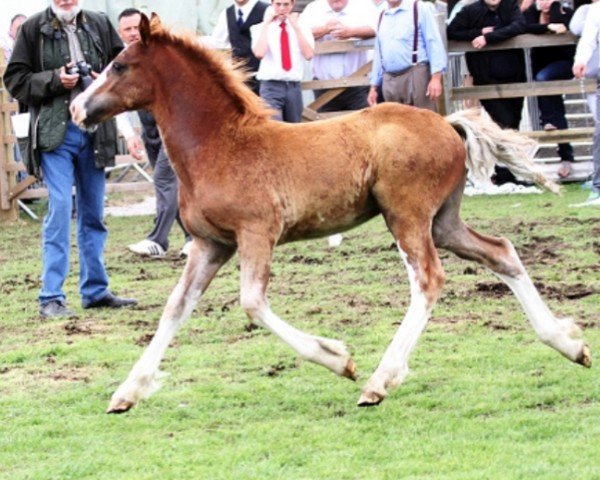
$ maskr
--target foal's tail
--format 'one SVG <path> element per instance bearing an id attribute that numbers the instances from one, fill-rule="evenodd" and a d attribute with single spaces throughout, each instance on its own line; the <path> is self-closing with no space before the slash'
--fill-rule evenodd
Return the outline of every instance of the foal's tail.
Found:
<path id="1" fill-rule="evenodd" d="M 486 182 L 493 175 L 495 162 L 503 164 L 515 175 L 544 187 L 556 194 L 560 193 L 560 187 L 544 175 L 532 161 L 538 147 L 537 142 L 516 131 L 502 129 L 488 117 L 483 115 L 479 108 L 459 111 L 445 117 L 464 140 L 467 153 L 466 160 L 467 167 L 475 178 Z"/>

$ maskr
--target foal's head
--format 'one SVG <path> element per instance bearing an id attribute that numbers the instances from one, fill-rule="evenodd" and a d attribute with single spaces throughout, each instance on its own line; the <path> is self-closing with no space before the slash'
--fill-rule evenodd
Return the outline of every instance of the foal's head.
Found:
<path id="1" fill-rule="evenodd" d="M 155 105 L 171 94 L 169 109 L 180 104 L 188 111 L 192 101 L 203 98 L 202 110 L 214 113 L 229 113 L 245 121 L 252 118 L 267 118 L 270 114 L 257 97 L 244 85 L 245 73 L 231 66 L 220 52 L 211 51 L 201 46 L 192 38 L 175 36 L 163 27 L 157 15 L 153 13 L 151 21 L 143 14 L 139 26 L 141 40 L 131 44 L 113 60 L 91 86 L 74 100 L 71 107 L 72 118 L 80 126 L 91 127 L 124 111 L 146 109 L 154 110 Z M 176 85 L 176 81 L 182 78 L 187 80 Z"/>

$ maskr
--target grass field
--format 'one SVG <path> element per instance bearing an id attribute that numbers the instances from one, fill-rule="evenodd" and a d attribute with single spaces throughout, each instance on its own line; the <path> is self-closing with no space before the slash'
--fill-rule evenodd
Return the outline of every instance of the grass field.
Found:
<path id="1" fill-rule="evenodd" d="M 338 378 L 324 368 L 299 360 L 290 349 L 266 331 L 252 328 L 239 305 L 237 258 L 223 269 L 169 349 L 162 367 L 168 373 L 163 388 L 124 416 L 104 415 L 108 400 L 151 338 L 165 302 L 182 269 L 183 261 L 175 257 L 183 237 L 173 230 L 171 255 L 165 260 L 147 261 L 130 254 L 124 246 L 142 238 L 151 225 L 151 217 L 107 218 L 110 233 L 106 256 L 113 291 L 139 299 L 141 305 L 130 311 L 82 311 L 77 294 L 77 250 L 73 247 L 73 269 L 66 286 L 71 307 L 80 315 L 76 320 L 41 320 L 37 315 L 40 263 L 40 224 L 25 219 L 0 231 L 0 479 L 562 479 L 600 479 L 600 378 L 597 365 L 588 370 L 572 363 L 538 341 L 514 297 L 486 269 L 441 252 L 448 279 L 443 294 L 411 358 L 411 376 L 378 407 L 363 410 L 355 406 L 360 389 L 381 358 L 408 305 L 408 283 L 402 262 L 380 218 L 347 234 L 340 248 L 329 250 L 325 240 L 286 245 L 277 249 L 268 296 L 274 311 L 301 330 L 343 340 L 352 351 L 360 376 L 358 383 Z M 571 203 L 583 201 L 586 194 L 573 185 L 560 197 L 540 195 L 465 198 L 462 218 L 479 231 L 511 238 L 541 293 L 556 316 L 572 316 L 582 328 L 593 355 L 600 353 L 600 208 L 570 208 Z"/>

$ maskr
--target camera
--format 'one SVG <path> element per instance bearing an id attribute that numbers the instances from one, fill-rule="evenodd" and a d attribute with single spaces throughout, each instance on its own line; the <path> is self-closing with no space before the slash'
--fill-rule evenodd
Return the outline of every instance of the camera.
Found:
<path id="1" fill-rule="evenodd" d="M 86 90 L 93 81 L 93 79 L 91 75 L 92 69 L 91 65 L 84 61 L 79 61 L 74 65 L 67 69 L 68 73 L 72 75 L 77 73 L 80 77 L 79 81 L 82 90 Z"/>

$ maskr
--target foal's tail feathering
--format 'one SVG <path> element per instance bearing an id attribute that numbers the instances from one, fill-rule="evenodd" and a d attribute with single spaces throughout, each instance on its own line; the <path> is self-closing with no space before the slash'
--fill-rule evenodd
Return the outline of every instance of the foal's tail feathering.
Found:
<path id="1" fill-rule="evenodd" d="M 528 181 L 534 182 L 556 194 L 560 194 L 560 187 L 541 172 L 532 160 L 538 148 L 538 143 L 517 131 L 501 128 L 487 116 L 483 115 L 480 109 L 471 109 L 456 112 L 445 117 L 465 141 L 465 145 L 467 153 L 466 161 L 467 167 L 475 178 L 486 182 L 493 175 L 495 162 L 503 164 L 514 174 Z"/>

